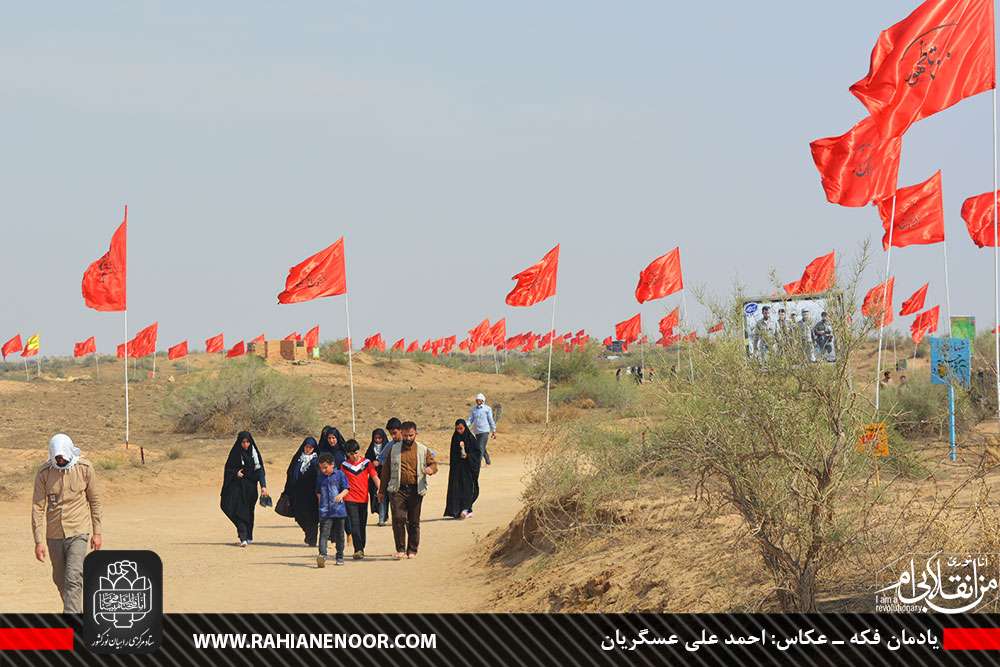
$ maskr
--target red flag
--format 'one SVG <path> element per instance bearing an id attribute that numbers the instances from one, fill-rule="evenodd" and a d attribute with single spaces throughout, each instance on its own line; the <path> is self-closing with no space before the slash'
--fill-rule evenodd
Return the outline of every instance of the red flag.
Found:
<path id="1" fill-rule="evenodd" d="M 250 341 L 250 343 L 256 346 L 265 344 L 265 334 L 261 334 Z"/>
<path id="2" fill-rule="evenodd" d="M 431 350 L 432 340 L 428 339 L 427 338 L 421 347 L 421 351 L 424 352 L 430 352 Z"/>
<path id="3" fill-rule="evenodd" d="M 993 0 L 927 0 L 900 22 L 881 32 L 872 53 L 869 74 L 849 88 L 890 136 L 901 136 L 912 123 L 946 109 L 965 98 L 995 87 Z"/>
<path id="4" fill-rule="evenodd" d="M 671 334 L 669 335 L 663 335 L 655 344 L 662 347 L 669 347 L 673 345 L 681 340 L 681 334 Z"/>
<path id="5" fill-rule="evenodd" d="M 469 340 L 467 339 L 463 339 L 459 344 L 459 349 L 464 351 L 468 351 L 469 345 Z"/>
<path id="6" fill-rule="evenodd" d="M 22 342 L 19 334 L 13 337 L 6 342 L 4 344 L 0 349 L 0 353 L 5 360 L 6 357 L 22 350 Z"/>
<path id="7" fill-rule="evenodd" d="M 410 343 L 407 349 L 407 353 L 414 353 L 419 351 L 419 341 L 415 340 Z"/>
<path id="8" fill-rule="evenodd" d="M 835 275 L 835 251 L 828 254 L 814 259 L 805 269 L 800 279 L 784 286 L 785 292 L 791 295 L 817 293 L 826 291 L 832 286 Z"/>
<path id="9" fill-rule="evenodd" d="M 901 310 L 899 313 L 900 316 L 907 316 L 918 312 L 923 309 L 926 295 L 928 290 L 929 283 L 926 283 L 910 296 L 907 300 L 903 302 Z"/>
<path id="10" fill-rule="evenodd" d="M 532 333 L 528 337 L 522 349 L 522 352 L 528 353 L 536 350 L 538 341 L 538 336 Z"/>
<path id="11" fill-rule="evenodd" d="M 126 344 L 118 344 L 116 348 L 116 357 L 120 359 L 124 359 L 126 355 Z M 129 348 L 131 348 L 131 341 L 129 341 Z"/>
<path id="12" fill-rule="evenodd" d="M 585 331 L 584 329 L 581 329 L 574 335 L 578 338 L 584 336 L 586 332 Z"/>
<path id="13" fill-rule="evenodd" d="M 215 353 L 224 351 L 224 339 L 223 332 L 210 338 L 205 341 L 206 349 L 206 353 Z"/>
<path id="14" fill-rule="evenodd" d="M 637 313 L 636 315 L 628 319 L 615 325 L 615 334 L 616 338 L 628 343 L 638 340 L 641 335 L 641 313 Z"/>
<path id="15" fill-rule="evenodd" d="M 453 335 L 444 339 L 443 354 L 450 354 L 456 345 L 457 343 L 457 337 Z"/>
<path id="16" fill-rule="evenodd" d="M 84 356 L 92 353 L 96 353 L 96 344 L 95 337 L 92 336 L 84 341 L 75 343 L 74 348 L 74 357 L 76 358 Z"/>
<path id="17" fill-rule="evenodd" d="M 129 356 L 137 358 L 155 354 L 156 343 L 157 341 L 158 323 L 155 322 L 138 332 L 131 342 L 131 348 L 129 352 Z"/>
<path id="18" fill-rule="evenodd" d="M 884 133 L 871 117 L 866 117 L 844 135 L 815 140 L 810 144 L 813 160 L 819 172 L 827 200 L 831 203 L 852 207 L 861 207 L 890 195 L 895 191 L 900 159 L 901 139 Z"/>
<path id="19" fill-rule="evenodd" d="M 689 334 L 685 335 L 683 339 L 687 342 L 693 342 L 697 340 L 697 333 L 695 332 L 690 332 Z"/>
<path id="20" fill-rule="evenodd" d="M 683 289 L 683 283 L 679 247 L 675 248 L 666 254 L 652 261 L 640 274 L 638 283 L 635 293 L 636 298 L 640 304 L 652 300 L 667 296 Z"/>
<path id="21" fill-rule="evenodd" d="M 659 325 L 659 331 L 665 336 L 672 332 L 675 327 L 679 326 L 679 307 L 677 307 L 660 320 Z"/>
<path id="22" fill-rule="evenodd" d="M 233 358 L 242 356 L 246 353 L 245 344 L 242 340 L 231 347 L 230 349 L 226 354 L 226 358 Z"/>
<path id="23" fill-rule="evenodd" d="M 304 344 L 307 350 L 315 348 L 319 346 L 319 337 L 320 333 L 319 324 L 307 331 L 304 337 Z"/>
<path id="24" fill-rule="evenodd" d="M 291 268 L 286 279 L 285 290 L 278 295 L 279 304 L 297 303 L 318 298 L 344 294 L 347 293 L 344 245 L 344 238 L 342 237 L 333 244 Z"/>
<path id="25" fill-rule="evenodd" d="M 401 338 L 392 345 L 391 351 L 404 351 L 405 347 L 405 339 Z"/>
<path id="26" fill-rule="evenodd" d="M 127 282 L 127 205 L 123 221 L 112 236 L 109 249 L 102 257 L 90 264 L 83 275 L 82 284 L 82 293 L 87 307 L 104 312 L 127 310 L 126 290 Z"/>
<path id="27" fill-rule="evenodd" d="M 498 348 L 502 347 L 506 337 L 506 321 L 504 317 L 502 319 L 494 323 L 490 329 L 488 335 L 488 339 L 493 346 Z"/>
<path id="28" fill-rule="evenodd" d="M 932 333 L 937 331 L 940 306 L 936 306 L 921 313 L 916 317 L 911 325 L 911 336 L 915 343 L 919 343 L 923 336 L 927 333 Z"/>
<path id="29" fill-rule="evenodd" d="M 977 196 L 968 198 L 963 204 L 961 211 L 961 216 L 965 222 L 970 236 L 975 245 L 981 247 L 994 247 L 994 207 L 1000 199 L 1000 191 L 995 193 L 987 192 Z"/>
<path id="30" fill-rule="evenodd" d="M 302 340 L 302 336 L 297 332 L 292 332 L 286 336 L 283 340 L 286 341 L 298 341 Z M 346 347 L 345 350 L 346 352 Z"/>
<path id="31" fill-rule="evenodd" d="M 559 251 L 560 247 L 558 244 L 544 256 L 541 261 L 512 277 L 517 283 L 513 290 L 506 296 L 506 304 L 513 306 L 531 306 L 547 299 L 556 294 Z"/>
<path id="32" fill-rule="evenodd" d="M 941 172 L 937 171 L 933 176 L 921 183 L 897 190 L 895 201 L 895 214 L 892 235 L 892 245 L 897 248 L 917 244 L 933 244 L 944 240 L 944 219 L 941 180 Z M 890 196 L 881 200 L 878 204 L 878 209 L 885 232 L 883 239 L 883 249 L 889 248 L 889 228 L 894 198 Z"/>
<path id="33" fill-rule="evenodd" d="M 875 286 L 869 290 L 864 298 L 861 309 L 863 315 L 870 318 L 878 318 L 881 313 L 882 321 L 881 326 L 888 326 L 893 320 L 893 310 L 892 303 L 893 299 L 894 277 L 890 277 L 888 280 Z"/>
<path id="34" fill-rule="evenodd" d="M 602 342 L 603 346 L 608 346 L 612 345 L 613 341 L 612 337 L 608 335 Z"/>
<path id="35" fill-rule="evenodd" d="M 720 322 L 708 329 L 707 331 L 709 334 L 714 333 L 720 332 L 724 330 L 724 322 Z"/>
<path id="36" fill-rule="evenodd" d="M 188 356 L 188 344 L 186 340 L 168 348 L 168 360 L 176 360 Z"/>
<path id="37" fill-rule="evenodd" d="M 377 333 L 365 339 L 362 351 L 374 350 L 375 351 L 384 351 L 384 343 L 380 333 Z"/>
<path id="38" fill-rule="evenodd" d="M 489 336 L 490 328 L 490 320 L 487 318 L 468 331 L 470 342 L 474 343 L 477 347 L 483 345 L 488 345 L 493 342 Z"/>

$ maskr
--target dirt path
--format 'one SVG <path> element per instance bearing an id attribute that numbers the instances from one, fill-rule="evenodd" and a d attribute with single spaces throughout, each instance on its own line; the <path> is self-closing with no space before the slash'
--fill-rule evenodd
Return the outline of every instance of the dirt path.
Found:
<path id="1" fill-rule="evenodd" d="M 441 466 L 423 503 L 420 557 L 412 561 L 394 562 L 391 527 L 378 528 L 371 520 L 368 527 L 368 560 L 359 563 L 348 559 L 344 567 L 315 568 L 315 551 L 302 544 L 302 533 L 293 521 L 257 508 L 256 542 L 245 550 L 235 546 L 234 529 L 218 508 L 218 488 L 202 488 L 196 491 L 179 489 L 175 494 L 156 493 L 156 497 L 128 496 L 114 497 L 105 511 L 105 549 L 153 549 L 164 563 L 164 611 L 205 612 L 265 611 L 270 612 L 346 611 L 367 612 L 454 612 L 484 610 L 490 589 L 485 573 L 473 564 L 476 545 L 489 531 L 510 521 L 519 509 L 524 467 L 520 454 L 509 454 L 481 472 L 482 493 L 473 518 L 462 522 L 441 518 L 447 486 L 448 466 Z M 51 568 L 34 560 L 27 500 L 0 504 L 0 543 L 5 546 L 4 572 L 0 580 L 0 612 L 54 612 L 62 609 L 50 578 Z M 350 589 L 338 589 L 338 582 L 350 581 Z M 365 591 L 366 595 L 356 595 L 346 591 Z"/>

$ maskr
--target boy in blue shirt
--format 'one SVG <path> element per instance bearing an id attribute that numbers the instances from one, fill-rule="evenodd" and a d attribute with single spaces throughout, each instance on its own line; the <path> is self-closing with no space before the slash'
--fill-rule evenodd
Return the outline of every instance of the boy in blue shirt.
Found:
<path id="1" fill-rule="evenodd" d="M 349 484 L 345 475 L 340 469 L 335 467 L 333 455 L 327 453 L 319 455 L 318 462 L 319 471 L 316 486 L 319 514 L 320 533 L 318 542 L 319 552 L 317 559 L 317 567 L 324 568 L 327 557 L 327 546 L 332 532 L 336 549 L 335 564 L 339 566 L 344 564 L 346 506 L 344 500 L 349 491 Z"/>

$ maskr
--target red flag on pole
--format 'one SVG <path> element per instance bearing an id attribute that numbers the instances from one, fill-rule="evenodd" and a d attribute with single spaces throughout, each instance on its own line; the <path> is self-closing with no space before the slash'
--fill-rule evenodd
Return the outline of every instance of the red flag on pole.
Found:
<path id="1" fill-rule="evenodd" d="M 210 338 L 205 341 L 206 349 L 206 353 L 215 353 L 224 351 L 224 339 L 223 332 Z"/>
<path id="2" fill-rule="evenodd" d="M 419 340 L 413 340 L 407 349 L 407 353 L 414 353 L 419 351 Z"/>
<path id="3" fill-rule="evenodd" d="M 22 351 L 22 342 L 19 334 L 6 341 L 2 347 L 0 347 L 0 352 L 5 360 L 7 356 Z"/>
<path id="4" fill-rule="evenodd" d="M 892 303 L 893 299 L 894 277 L 890 277 L 886 282 L 880 283 L 869 290 L 864 298 L 861 309 L 863 316 L 870 318 L 878 318 L 881 313 L 882 319 L 881 326 L 886 327 L 893 321 L 893 310 Z"/>
<path id="5" fill-rule="evenodd" d="M 116 357 L 119 359 L 125 359 L 126 355 L 126 344 L 118 344 L 116 348 Z M 131 341 L 129 341 L 129 350 L 131 347 Z"/>
<path id="6" fill-rule="evenodd" d="M 677 307 L 660 320 L 659 325 L 659 331 L 665 336 L 672 332 L 675 327 L 679 326 L 679 319 L 680 315 L 679 311 L 679 307 Z"/>
<path id="7" fill-rule="evenodd" d="M 506 338 L 506 319 L 502 317 L 502 319 L 494 323 L 490 329 L 488 335 L 489 343 L 498 348 L 502 347 Z"/>
<path id="8" fill-rule="evenodd" d="M 168 360 L 176 360 L 188 356 L 188 344 L 186 340 L 168 348 Z"/>
<path id="9" fill-rule="evenodd" d="M 911 336 L 915 343 L 919 343 L 923 336 L 928 333 L 937 332 L 939 313 L 940 307 L 936 306 L 921 313 L 916 317 L 911 325 Z"/>
<path id="10" fill-rule="evenodd" d="M 898 189 L 895 196 L 895 216 L 892 218 L 893 196 L 885 198 L 878 203 L 878 209 L 885 232 L 883 239 L 883 248 L 888 249 L 889 245 L 890 223 L 893 219 L 892 242 L 893 247 L 904 247 L 917 244 L 934 244 L 944 240 L 944 219 L 941 174 L 940 169 L 931 177 L 922 183 Z"/>
<path id="11" fill-rule="evenodd" d="M 907 300 L 903 302 L 901 310 L 899 313 L 900 316 L 907 316 L 918 312 L 923 309 L 927 292 L 930 283 L 926 283 L 910 296 Z"/>
<path id="12" fill-rule="evenodd" d="M 256 346 L 265 344 L 265 334 L 261 334 L 250 341 L 250 343 Z"/>
<path id="13" fill-rule="evenodd" d="M 531 306 L 556 295 L 559 252 L 561 246 L 557 245 L 547 253 L 539 262 L 512 277 L 517 283 L 513 290 L 506 296 L 506 304 L 513 306 Z"/>
<path id="14" fill-rule="evenodd" d="M 156 343 L 157 341 L 158 323 L 155 322 L 138 332 L 131 342 L 131 348 L 129 352 L 130 357 L 139 358 L 155 354 Z"/>
<path id="15" fill-rule="evenodd" d="M 889 195 L 895 191 L 900 160 L 901 138 L 887 135 L 870 117 L 866 117 L 843 135 L 815 140 L 810 145 L 813 160 L 819 172 L 827 200 L 831 203 L 851 207 L 862 207 Z"/>
<path id="16" fill-rule="evenodd" d="M 393 351 L 404 351 L 405 347 L 405 339 L 401 338 L 392 345 L 391 350 Z"/>
<path id="17" fill-rule="evenodd" d="M 675 344 L 681 340 L 681 334 L 668 334 L 662 336 L 655 344 L 662 347 L 669 347 Z"/>
<path id="18" fill-rule="evenodd" d="M 615 334 L 616 338 L 626 343 L 630 343 L 639 339 L 641 335 L 641 313 L 637 313 L 635 316 L 615 325 Z"/>
<path id="19" fill-rule="evenodd" d="M 835 252 L 831 250 L 830 254 L 815 258 L 805 269 L 800 279 L 784 286 L 785 292 L 791 295 L 817 293 L 828 290 L 832 286 L 835 275 Z"/>
<path id="20" fill-rule="evenodd" d="M 489 335 L 490 329 L 490 320 L 487 318 L 468 331 L 470 342 L 474 343 L 477 346 L 488 345 L 492 343 L 492 341 Z"/>
<path id="21" fill-rule="evenodd" d="M 292 332 L 286 336 L 283 340 L 286 341 L 298 341 L 302 340 L 302 336 L 297 332 Z M 346 347 L 345 350 L 346 352 Z"/>
<path id="22" fill-rule="evenodd" d="M 961 216 L 966 224 L 970 237 L 977 247 L 991 247 L 995 246 L 993 221 L 994 207 L 1000 199 L 1000 190 L 997 193 L 987 192 L 977 196 L 968 198 L 963 204 L 961 211 Z"/>
<path id="23" fill-rule="evenodd" d="M 90 264 L 83 275 L 82 284 L 82 293 L 86 306 L 95 310 L 108 312 L 127 310 L 127 297 L 126 293 L 127 281 L 127 205 L 123 221 L 112 236 L 109 249 L 102 257 Z"/>
<path id="24" fill-rule="evenodd" d="M 724 330 L 724 322 L 718 322 L 718 323 L 707 330 L 708 334 L 720 332 Z"/>
<path id="25" fill-rule="evenodd" d="M 245 342 L 241 340 L 230 348 L 230 349 L 226 354 L 226 358 L 233 358 L 245 355 Z"/>
<path id="26" fill-rule="evenodd" d="M 96 344 L 95 337 L 92 336 L 84 341 L 75 343 L 74 346 L 74 357 L 78 358 L 92 353 L 96 353 Z"/>
<path id="27" fill-rule="evenodd" d="M 883 129 L 892 136 L 902 136 L 912 123 L 950 107 L 963 99 L 995 87 L 995 66 L 993 0 L 926 0 L 902 21 L 881 32 L 872 53 L 868 76 L 851 86 L 850 91 L 857 97 Z"/>
<path id="28" fill-rule="evenodd" d="M 319 346 L 319 341 L 320 329 L 318 324 L 306 332 L 304 339 L 304 344 L 308 351 Z"/>
<path id="29" fill-rule="evenodd" d="M 613 341 L 612 336 L 607 336 L 602 342 L 603 346 L 608 346 L 612 345 Z"/>
<path id="30" fill-rule="evenodd" d="M 637 300 L 640 304 L 652 300 L 667 296 L 683 289 L 683 282 L 679 247 L 675 247 L 673 250 L 654 260 L 641 272 L 635 294 Z"/>
<path id="31" fill-rule="evenodd" d="M 453 335 L 444 339 L 443 354 L 450 354 L 453 350 L 457 343 L 457 337 Z"/>
<path id="32" fill-rule="evenodd" d="M 342 237 L 333 244 L 291 268 L 286 279 L 285 290 L 278 295 L 279 304 L 297 303 L 323 297 L 341 295 L 347 293 L 345 263 L 344 238 Z"/>

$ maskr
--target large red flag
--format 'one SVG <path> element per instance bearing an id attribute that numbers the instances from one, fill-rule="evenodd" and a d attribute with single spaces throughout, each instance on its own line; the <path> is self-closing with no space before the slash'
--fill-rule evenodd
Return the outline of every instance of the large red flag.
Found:
<path id="1" fill-rule="evenodd" d="M 835 275 L 835 250 L 828 254 L 814 259 L 805 269 L 800 279 L 783 286 L 787 294 L 794 295 L 824 292 L 832 287 Z"/>
<path id="2" fill-rule="evenodd" d="M 615 334 L 618 339 L 628 343 L 638 340 L 641 335 L 641 313 L 637 313 L 635 316 L 615 325 Z"/>
<path id="3" fill-rule="evenodd" d="M 885 134 L 870 117 L 866 117 L 844 135 L 814 140 L 810 145 L 813 160 L 821 176 L 821 180 L 827 199 L 831 203 L 852 207 L 865 206 L 891 194 L 895 191 L 900 159 L 901 139 Z"/>
<path id="4" fill-rule="evenodd" d="M 137 358 L 155 354 L 158 329 L 158 323 L 155 322 L 138 332 L 131 342 L 132 344 L 129 356 Z"/>
<path id="5" fill-rule="evenodd" d="M 872 53 L 869 74 L 849 88 L 890 136 L 901 136 L 912 123 L 950 107 L 965 98 L 995 87 L 993 0 L 926 0 L 902 21 L 881 32 Z"/>
<path id="6" fill-rule="evenodd" d="M 556 294 L 559 253 L 560 247 L 558 244 L 544 256 L 541 261 L 512 277 L 517 283 L 513 290 L 506 296 L 506 304 L 513 306 L 531 306 L 547 299 Z"/>
<path id="7" fill-rule="evenodd" d="M 901 310 L 899 313 L 900 316 L 907 316 L 918 312 L 923 309 L 927 292 L 930 283 L 926 283 L 910 296 L 907 300 L 903 302 Z"/>
<path id="8" fill-rule="evenodd" d="M 863 315 L 870 318 L 877 318 L 881 313 L 882 317 L 881 327 L 888 326 L 893 320 L 893 310 L 892 303 L 893 299 L 894 277 L 890 277 L 887 281 L 879 284 L 869 290 L 864 298 L 861 309 Z"/>
<path id="9" fill-rule="evenodd" d="M 652 261 L 640 274 L 638 283 L 635 293 L 636 298 L 640 304 L 652 300 L 667 296 L 683 289 L 683 282 L 679 246 L 675 248 L 666 254 Z"/>
<path id="10" fill-rule="evenodd" d="M 233 346 L 226 354 L 226 358 L 233 358 L 238 357 L 244 355 L 246 350 L 244 341 L 241 340 Z"/>
<path id="11" fill-rule="evenodd" d="M 469 340 L 477 346 L 487 345 L 491 344 L 492 340 L 489 336 L 490 328 L 490 320 L 487 318 L 468 331 L 469 335 Z"/>
<path id="12" fill-rule="evenodd" d="M 716 333 L 720 332 L 724 330 L 724 322 L 721 321 L 716 324 L 708 329 L 707 333 L 711 334 L 712 333 Z"/>
<path id="13" fill-rule="evenodd" d="M 6 357 L 22 350 L 22 341 L 19 334 L 13 337 L 6 342 L 4 344 L 0 349 L 0 353 L 5 360 Z"/>
<path id="14" fill-rule="evenodd" d="M 76 358 L 84 356 L 92 353 L 96 353 L 96 344 L 95 337 L 93 335 L 84 341 L 75 343 L 74 348 L 74 357 Z"/>
<path id="15" fill-rule="evenodd" d="M 188 356 L 188 344 L 186 340 L 168 348 L 168 360 L 176 360 Z"/>
<path id="16" fill-rule="evenodd" d="M 936 306 L 919 314 L 914 320 L 911 325 L 911 336 L 915 343 L 919 343 L 923 336 L 927 333 L 932 333 L 936 331 L 938 326 L 938 320 L 940 307 Z"/>
<path id="17" fill-rule="evenodd" d="M 401 338 L 394 343 L 391 348 L 392 351 L 404 351 L 405 347 L 405 339 Z"/>
<path id="18" fill-rule="evenodd" d="M 317 325 L 307 331 L 304 337 L 304 344 L 307 349 L 315 348 L 319 346 L 319 338 L 320 332 L 319 325 Z"/>
<path id="19" fill-rule="evenodd" d="M 673 328 L 679 326 L 679 319 L 680 315 L 679 311 L 679 307 L 677 307 L 660 320 L 659 327 L 661 334 L 665 336 L 672 332 Z"/>
<path id="20" fill-rule="evenodd" d="M 407 349 L 407 353 L 414 353 L 419 351 L 419 340 L 413 340 Z"/>
<path id="21" fill-rule="evenodd" d="M 223 332 L 210 338 L 205 341 L 207 353 L 215 353 L 224 351 L 224 337 Z"/>
<path id="22" fill-rule="evenodd" d="M 892 218 L 893 197 L 884 198 L 878 204 L 878 209 L 885 232 L 883 238 L 883 249 L 889 249 L 890 224 L 893 220 L 892 243 L 893 247 L 904 247 L 917 244 L 934 244 L 944 240 L 944 219 L 941 174 L 940 169 L 932 177 L 921 183 L 899 189 L 895 196 L 895 214 Z"/>
<path id="23" fill-rule="evenodd" d="M 347 292 L 344 247 L 344 238 L 342 237 L 333 244 L 291 268 L 286 279 L 285 290 L 278 295 L 278 303 L 285 304 L 302 302 L 318 298 L 344 294 Z"/>
<path id="24" fill-rule="evenodd" d="M 961 211 L 961 216 L 965 222 L 972 241 L 979 247 L 991 247 L 995 246 L 994 231 L 994 208 L 1000 200 L 1000 191 L 995 193 L 987 192 L 977 196 L 968 198 L 963 204 Z"/>
<path id="25" fill-rule="evenodd" d="M 105 312 L 126 310 L 127 306 L 126 288 L 127 284 L 127 205 L 123 221 L 112 236 L 109 249 L 102 257 L 90 264 L 83 275 L 82 292 L 86 306 L 96 310 Z"/>

